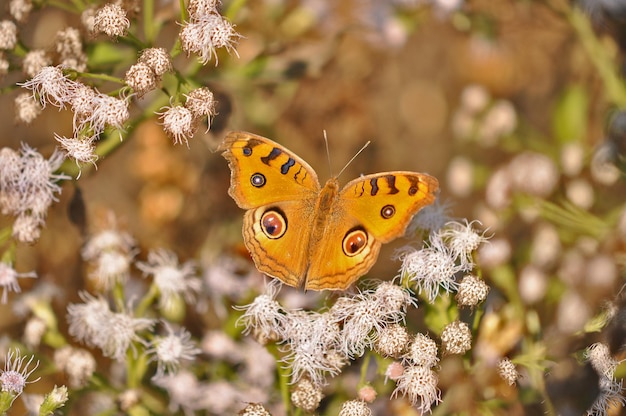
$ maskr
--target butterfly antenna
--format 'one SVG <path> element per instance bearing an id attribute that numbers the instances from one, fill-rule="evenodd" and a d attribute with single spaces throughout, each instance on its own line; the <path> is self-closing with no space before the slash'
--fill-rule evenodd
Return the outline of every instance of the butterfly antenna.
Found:
<path id="1" fill-rule="evenodd" d="M 338 178 L 345 170 L 356 158 L 358 156 L 368 147 L 371 142 L 372 141 L 367 141 L 362 147 L 346 164 L 341 170 L 337 176 Z"/>
<path id="2" fill-rule="evenodd" d="M 332 173 L 332 163 L 331 163 L 329 147 L 328 141 L 327 134 L 326 130 L 323 130 L 323 134 L 325 142 L 326 150 L 327 154 L 327 158 L 329 167 L 329 172 L 331 177 L 333 176 Z"/>

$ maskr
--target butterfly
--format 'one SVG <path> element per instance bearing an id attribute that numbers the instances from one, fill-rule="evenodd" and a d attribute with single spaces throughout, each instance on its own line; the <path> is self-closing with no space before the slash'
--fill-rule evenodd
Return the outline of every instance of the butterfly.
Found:
<path id="1" fill-rule="evenodd" d="M 243 224 L 244 242 L 258 270 L 291 286 L 312 290 L 345 290 L 360 277 L 367 273 L 376 261 L 381 245 L 403 235 L 412 217 L 422 208 L 435 200 L 438 184 L 437 179 L 427 174 L 404 171 L 387 172 L 361 176 L 351 181 L 341 189 L 337 177 L 330 178 L 321 188 L 316 172 L 302 159 L 281 145 L 269 139 L 248 132 L 230 132 L 219 147 L 229 165 L 231 172 L 229 194 L 240 208 L 245 209 Z"/>

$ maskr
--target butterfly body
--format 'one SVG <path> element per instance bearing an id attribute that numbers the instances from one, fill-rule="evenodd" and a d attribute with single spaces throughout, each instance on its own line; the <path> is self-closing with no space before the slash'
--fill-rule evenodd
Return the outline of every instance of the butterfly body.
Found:
<path id="1" fill-rule="evenodd" d="M 411 218 L 420 208 L 433 202 L 438 188 L 437 180 L 429 175 L 411 172 L 389 172 L 358 177 L 341 189 L 337 178 L 330 178 L 322 188 L 314 170 L 303 160 L 282 146 L 268 139 L 245 132 L 231 132 L 220 147 L 231 168 L 231 183 L 229 193 L 240 207 L 247 210 L 244 216 L 243 232 L 244 242 L 259 270 L 292 286 L 313 290 L 344 290 L 372 267 L 377 258 L 381 245 L 403 234 Z"/>

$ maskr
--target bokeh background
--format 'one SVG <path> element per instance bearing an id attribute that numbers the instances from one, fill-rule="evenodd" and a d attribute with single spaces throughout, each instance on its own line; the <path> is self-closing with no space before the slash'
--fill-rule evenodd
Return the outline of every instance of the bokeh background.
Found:
<path id="1" fill-rule="evenodd" d="M 173 145 L 155 117 L 133 120 L 118 149 L 97 161 L 97 170 L 86 165 L 79 179 L 65 182 L 59 202 L 53 205 L 39 243 L 18 248 L 15 266 L 20 271 L 36 270 L 40 278 L 70 289 L 58 299 L 60 310 L 86 286 L 80 250 L 86 236 L 113 213 L 121 227 L 137 238 L 142 260 L 150 249 L 162 247 L 174 250 L 182 260 L 194 258 L 207 265 L 224 256 L 245 256 L 240 230 L 242 213 L 227 194 L 230 174 L 226 162 L 215 149 L 229 130 L 246 130 L 278 141 L 312 164 L 322 182 L 335 173 L 368 141 L 372 141 L 339 178 L 343 184 L 360 174 L 394 170 L 424 171 L 437 177 L 441 185 L 440 201 L 447 202 L 451 216 L 481 221 L 488 234 L 507 242 L 511 249 L 506 268 L 515 286 L 503 286 L 500 273 L 485 271 L 485 280 L 493 286 L 495 300 L 487 308 L 499 319 L 483 337 L 511 336 L 501 352 L 520 352 L 529 339 L 550 350 L 550 359 L 557 363 L 595 338 L 578 330 L 566 331 L 561 323 L 572 309 L 560 307 L 565 293 L 576 293 L 577 302 L 586 306 L 582 324 L 615 299 L 623 282 L 623 246 L 626 236 L 619 222 L 626 190 L 617 167 L 622 149 L 621 134 L 608 134 L 623 105 L 621 37 L 626 4 L 608 1 L 586 2 L 506 0 L 433 1 L 287 1 L 223 2 L 240 35 L 236 56 L 220 52 L 218 65 L 201 66 L 193 59 L 179 54 L 173 65 L 213 91 L 218 101 L 218 112 L 207 133 L 202 127 L 188 145 Z M 489 203 L 489 179 L 518 155 L 530 151 L 547 155 L 560 170 L 556 188 L 540 199 L 592 215 L 605 228 L 595 233 L 562 221 L 568 210 L 556 210 L 552 217 L 518 199 L 503 207 Z M 16 70 L 0 80 L 0 145 L 17 149 L 23 141 L 49 156 L 55 145 L 53 133 L 71 135 L 72 113 L 48 107 L 32 126 L 14 123 L 13 100 L 25 78 Z M 29 19 L 30 30 L 19 33 L 21 42 L 28 48 L 44 48 L 54 32 L 66 26 L 79 26 L 78 17 L 59 9 L 35 10 Z M 527 265 L 533 265 L 532 250 L 539 243 L 538 250 L 558 248 L 553 262 L 540 268 L 540 297 L 524 298 L 520 275 Z M 95 55 L 112 51 L 113 58 L 97 60 L 93 70 L 122 75 L 134 59 L 135 51 L 123 42 L 109 42 L 104 51 L 86 48 Z M 166 21 L 155 45 L 171 49 L 177 38 L 178 2 L 158 2 L 159 17 Z M 471 375 L 458 379 L 442 377 L 443 384 L 465 386 L 460 407 L 475 415 L 480 405 L 469 405 L 492 393 L 478 392 Z M 400 263 L 392 260 L 394 249 L 405 243 L 401 240 L 385 248 L 370 276 L 388 280 L 396 275 Z M 583 274 L 569 281 L 563 268 L 575 261 L 578 252 L 582 271 L 601 255 L 609 264 L 595 277 Z M 132 101 L 131 113 L 137 116 L 155 103 L 169 104 L 161 90 Z M 563 173 L 564 149 L 573 143 L 582 154 L 580 169 L 572 175 Z M 602 182 L 594 179 L 591 164 L 609 142 L 612 153 L 600 162 L 616 179 Z M 0 306 L 0 325 L 7 331 L 19 331 L 9 304 Z M 506 305 L 513 291 L 519 291 L 515 305 L 522 309 L 508 316 Z M 535 238 L 545 226 L 558 237 L 546 243 Z M 512 406 L 508 414 L 539 414 L 537 409 Z M 582 198 L 568 187 L 575 180 L 583 181 Z M 573 392 L 562 389 L 556 394 L 567 403 Z M 519 394 L 507 389 L 505 396 L 514 403 Z M 328 135 L 330 162 L 326 154 L 324 132 Z M 35 281 L 21 281 L 25 293 Z M 541 329 L 528 330 L 534 318 Z M 493 388 L 493 380 L 481 382 Z"/>

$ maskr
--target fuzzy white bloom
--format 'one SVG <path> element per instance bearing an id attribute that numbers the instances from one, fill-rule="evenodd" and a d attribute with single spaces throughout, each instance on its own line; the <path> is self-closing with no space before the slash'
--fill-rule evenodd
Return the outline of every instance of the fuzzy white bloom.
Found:
<path id="1" fill-rule="evenodd" d="M 14 350 L 7 353 L 4 369 L 0 375 L 0 387 L 2 391 L 13 393 L 17 395 L 21 394 L 26 384 L 37 382 L 39 378 L 28 382 L 28 379 L 37 368 L 40 365 L 38 360 L 31 369 L 28 368 L 34 360 L 34 356 L 31 355 L 27 362 L 27 356 L 21 356 L 20 350 Z"/>
<path id="2" fill-rule="evenodd" d="M 4 214 L 10 214 L 18 218 L 13 228 L 13 236 L 24 242 L 33 243 L 39 236 L 39 230 L 44 223 L 47 211 L 52 202 L 57 200 L 55 194 L 61 193 L 61 189 L 57 182 L 69 178 L 69 176 L 54 173 L 62 164 L 64 158 L 63 153 L 55 149 L 50 158 L 46 159 L 34 149 L 23 143 L 19 153 L 7 148 L 0 149 L 0 211 Z"/>
<path id="3" fill-rule="evenodd" d="M 8 297 L 8 292 L 12 291 L 17 293 L 21 293 L 21 289 L 17 280 L 20 277 L 37 278 L 36 273 L 32 272 L 24 273 L 18 273 L 9 263 L 0 262 L 0 286 L 2 289 L 1 303 L 6 305 Z"/>
<path id="4" fill-rule="evenodd" d="M 159 114 L 164 130 L 168 136 L 174 139 L 174 144 L 181 144 L 185 143 L 188 147 L 188 140 L 192 138 L 195 132 L 197 124 L 197 120 L 189 109 L 184 106 L 176 105 L 174 106 L 164 107 Z"/>
<path id="5" fill-rule="evenodd" d="M 158 287 L 160 293 L 159 302 L 161 307 L 166 309 L 174 303 L 179 297 L 183 297 L 187 302 L 192 303 L 197 293 L 201 290 L 202 283 L 200 279 L 195 276 L 195 268 L 194 263 L 190 261 L 180 265 L 176 256 L 173 252 L 164 249 L 160 249 L 149 252 L 147 262 L 137 262 L 135 266 L 146 275 L 152 275 L 154 284 Z"/>
<path id="6" fill-rule="evenodd" d="M 243 325 L 245 334 L 252 333 L 259 342 L 263 343 L 269 340 L 276 339 L 278 335 L 283 332 L 287 322 L 286 313 L 284 309 L 275 299 L 277 292 L 276 284 L 272 282 L 266 286 L 266 293 L 257 296 L 251 304 L 235 308 L 246 312 L 239 318 L 238 324 Z"/>
<path id="7" fill-rule="evenodd" d="M 45 108 L 47 103 L 57 107 L 62 108 L 71 101 L 74 89 L 76 88 L 77 82 L 70 79 L 64 75 L 61 67 L 57 66 L 45 66 L 33 77 L 29 80 L 23 83 L 19 84 L 24 88 L 31 90 L 35 99 L 38 99 L 42 107 Z"/>
<path id="8" fill-rule="evenodd" d="M 410 365 L 405 367 L 403 373 L 395 380 L 397 386 L 392 395 L 392 398 L 400 394 L 408 397 L 412 404 L 423 414 L 430 413 L 433 405 L 441 401 L 441 395 L 440 391 L 437 387 L 438 381 L 437 375 L 428 367 L 416 365 Z"/>
<path id="9" fill-rule="evenodd" d="M 152 359 L 157 361 L 157 369 L 155 377 L 161 377 L 168 373 L 177 373 L 182 361 L 191 361 L 202 351 L 196 346 L 191 339 L 191 334 L 183 328 L 176 332 L 169 324 L 165 323 L 165 327 L 168 333 L 166 336 L 156 336 L 150 343 L 146 353 L 153 356 Z"/>
<path id="10" fill-rule="evenodd" d="M 57 367 L 67 375 L 70 387 L 78 389 L 86 386 L 93 375 L 96 369 L 97 364 L 95 359 L 91 353 L 87 350 L 67 345 L 56 350 L 54 354 L 54 362 Z"/>
<path id="11" fill-rule="evenodd" d="M 237 52 L 234 46 L 240 36 L 234 29 L 234 27 L 227 19 L 216 13 L 208 13 L 206 14 L 198 14 L 189 22 L 184 24 L 179 36 L 180 36 L 182 49 L 188 54 L 193 53 L 199 55 L 201 61 L 204 65 L 215 56 L 216 66 L 218 62 L 216 50 L 222 47 L 238 56 Z"/>
<path id="12" fill-rule="evenodd" d="M 610 408 L 620 405 L 623 406 L 626 404 L 626 399 L 623 394 L 622 381 L 615 380 L 614 374 L 619 362 L 613 358 L 607 345 L 600 343 L 596 343 L 589 346 L 585 352 L 585 357 L 597 373 L 599 377 L 599 388 L 600 392 L 596 400 L 586 414 L 587 416 L 598 415 L 607 415 Z"/>
<path id="13" fill-rule="evenodd" d="M 291 378 L 294 383 L 306 377 L 315 386 L 320 387 L 325 384 L 325 375 L 337 375 L 344 363 L 336 351 L 341 335 L 338 324 L 332 322 L 332 318 L 329 313 L 321 314 L 313 312 L 296 311 L 286 314 L 287 320 L 281 338 L 289 347 L 289 353 L 284 361 L 291 367 Z"/>
<path id="14" fill-rule="evenodd" d="M 457 258 L 452 251 L 444 242 L 438 234 L 431 234 L 428 246 L 419 250 L 408 247 L 401 251 L 399 257 L 402 261 L 400 275 L 402 280 L 406 280 L 416 287 L 419 294 L 423 291 L 430 302 L 433 302 L 442 287 L 446 291 L 458 290 L 458 285 L 455 276 L 459 272 L 468 270 L 466 266 L 460 265 L 456 262 Z"/>
<path id="15" fill-rule="evenodd" d="M 386 326 L 400 322 L 404 319 L 407 305 L 412 304 L 412 299 L 407 291 L 398 286 L 388 282 L 383 282 L 374 290 L 368 290 L 353 297 L 342 297 L 331 307 L 330 312 L 335 322 L 343 322 L 340 339 L 340 350 L 345 356 L 354 357 L 363 355 L 366 348 L 372 348 L 379 334 Z"/>
<path id="16" fill-rule="evenodd" d="M 130 21 L 126 16 L 126 12 L 118 3 L 110 3 L 105 5 L 96 11 L 94 18 L 94 31 L 104 33 L 111 37 L 123 36 L 130 26 Z"/>

